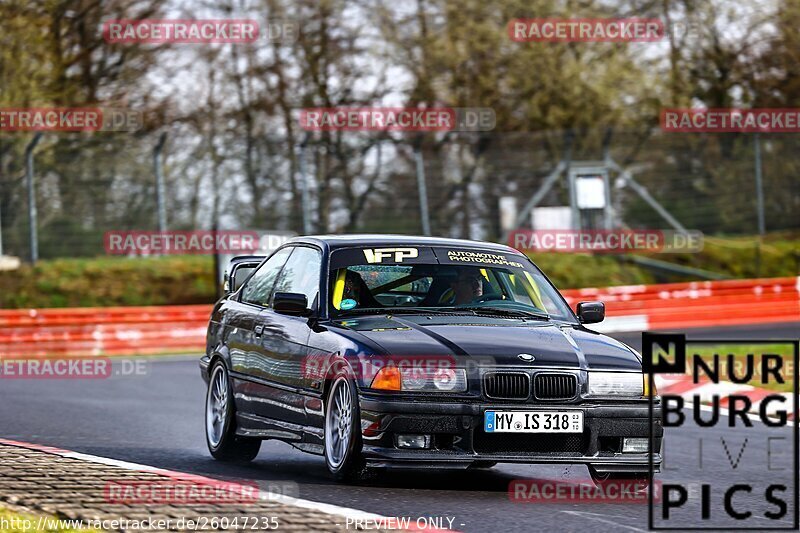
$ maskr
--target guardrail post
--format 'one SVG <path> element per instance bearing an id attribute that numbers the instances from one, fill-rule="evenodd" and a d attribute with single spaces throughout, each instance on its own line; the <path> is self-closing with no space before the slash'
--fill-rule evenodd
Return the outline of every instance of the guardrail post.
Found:
<path id="1" fill-rule="evenodd" d="M 760 133 L 754 133 L 755 155 L 755 175 L 757 199 L 757 207 L 758 227 L 759 235 L 765 235 L 765 221 L 764 204 L 761 157 L 761 150 Z"/>
<path id="2" fill-rule="evenodd" d="M 306 171 L 306 148 L 311 139 L 309 133 L 300 144 L 298 151 L 298 175 L 301 197 L 302 220 L 303 232 L 306 236 L 312 234 L 311 209 Z"/>
<path id="3" fill-rule="evenodd" d="M 37 226 L 38 222 L 38 218 L 33 177 L 34 168 L 33 155 L 33 151 L 40 140 L 42 136 L 42 132 L 37 132 L 31 141 L 27 146 L 25 151 L 26 171 L 26 175 L 28 198 L 29 229 L 30 247 L 30 255 L 31 263 L 34 264 L 38 261 L 38 231 Z"/>
<path id="4" fill-rule="evenodd" d="M 414 145 L 414 156 L 415 160 L 418 191 L 420 206 L 420 212 L 423 235 L 427 236 L 431 236 L 431 230 L 428 203 L 426 180 L 424 168 L 424 162 L 421 150 L 421 140 Z"/>
<path id="5" fill-rule="evenodd" d="M 153 159 L 154 171 L 156 179 L 157 208 L 158 224 L 158 230 L 162 235 L 166 230 L 166 226 L 165 191 L 162 169 L 161 155 L 167 136 L 166 132 L 162 132 L 153 151 Z"/>
<path id="6" fill-rule="evenodd" d="M 2 230 L 2 202 L 0 199 L 0 258 L 4 255 L 3 251 Z"/>
<path id="7" fill-rule="evenodd" d="M 765 231 L 765 223 L 764 202 L 762 173 L 761 148 L 760 136 L 759 132 L 754 132 L 755 173 L 757 208 L 757 217 L 759 237 L 756 246 L 756 276 L 761 277 L 761 245 Z"/>

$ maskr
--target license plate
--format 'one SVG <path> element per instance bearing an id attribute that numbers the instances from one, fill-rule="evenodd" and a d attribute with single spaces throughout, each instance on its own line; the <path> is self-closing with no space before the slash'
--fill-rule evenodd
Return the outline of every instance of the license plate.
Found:
<path id="1" fill-rule="evenodd" d="M 485 411 L 485 432 L 535 433 L 583 433 L 583 411 L 571 410 L 569 411 Z"/>

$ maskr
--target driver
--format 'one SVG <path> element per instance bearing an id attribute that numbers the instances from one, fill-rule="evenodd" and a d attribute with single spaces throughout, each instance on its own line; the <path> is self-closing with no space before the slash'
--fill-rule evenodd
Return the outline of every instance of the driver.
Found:
<path id="1" fill-rule="evenodd" d="M 343 299 L 351 299 L 360 302 L 362 285 L 364 284 L 363 280 L 358 273 L 348 270 L 347 269 L 345 276 L 345 282 L 343 294 Z"/>
<path id="2" fill-rule="evenodd" d="M 353 300 L 360 307 L 384 307 L 372 295 L 369 288 L 359 273 L 347 269 L 345 276 L 345 280 L 343 294 L 343 300 L 348 299 Z"/>
<path id="3" fill-rule="evenodd" d="M 454 294 L 453 305 L 466 305 L 483 296 L 483 277 L 478 268 L 472 267 L 460 267 L 458 270 L 458 276 L 449 284 Z"/>

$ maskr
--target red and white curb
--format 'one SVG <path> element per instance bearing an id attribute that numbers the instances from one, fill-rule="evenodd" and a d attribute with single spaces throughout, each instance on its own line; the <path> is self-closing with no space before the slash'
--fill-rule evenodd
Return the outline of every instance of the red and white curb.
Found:
<path id="1" fill-rule="evenodd" d="M 121 468 L 130 471 L 160 475 L 178 481 L 200 485 L 218 485 L 220 480 L 199 475 L 165 469 L 72 451 L 55 447 L 0 438 L 0 445 L 9 445 L 83 461 Z M 263 491 L 259 491 L 259 500 L 283 504 L 320 512 L 355 521 L 359 520 L 380 526 L 382 524 L 397 524 L 398 518 L 385 516 L 360 510 Z M 417 527 L 411 519 L 408 527 L 404 526 L 404 530 L 426 531 L 432 533 L 438 533 L 444 531 L 439 529 Z M 226 481 L 226 485 L 234 487 L 237 483 L 230 483 Z M 448 533 L 459 533 L 454 530 L 448 530 Z M 252 488 L 241 486 L 243 490 Z"/>

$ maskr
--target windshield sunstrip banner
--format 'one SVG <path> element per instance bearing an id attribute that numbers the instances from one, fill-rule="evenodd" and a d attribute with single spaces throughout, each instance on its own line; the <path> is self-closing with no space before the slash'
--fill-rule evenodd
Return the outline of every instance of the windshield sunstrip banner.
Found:
<path id="1" fill-rule="evenodd" d="M 427 264 L 460 265 L 483 267 L 492 266 L 501 267 L 524 268 L 521 255 L 496 251 L 478 250 L 465 248 L 402 246 L 350 248 L 333 251 L 331 255 L 331 270 L 356 265 L 386 265 Z"/>

